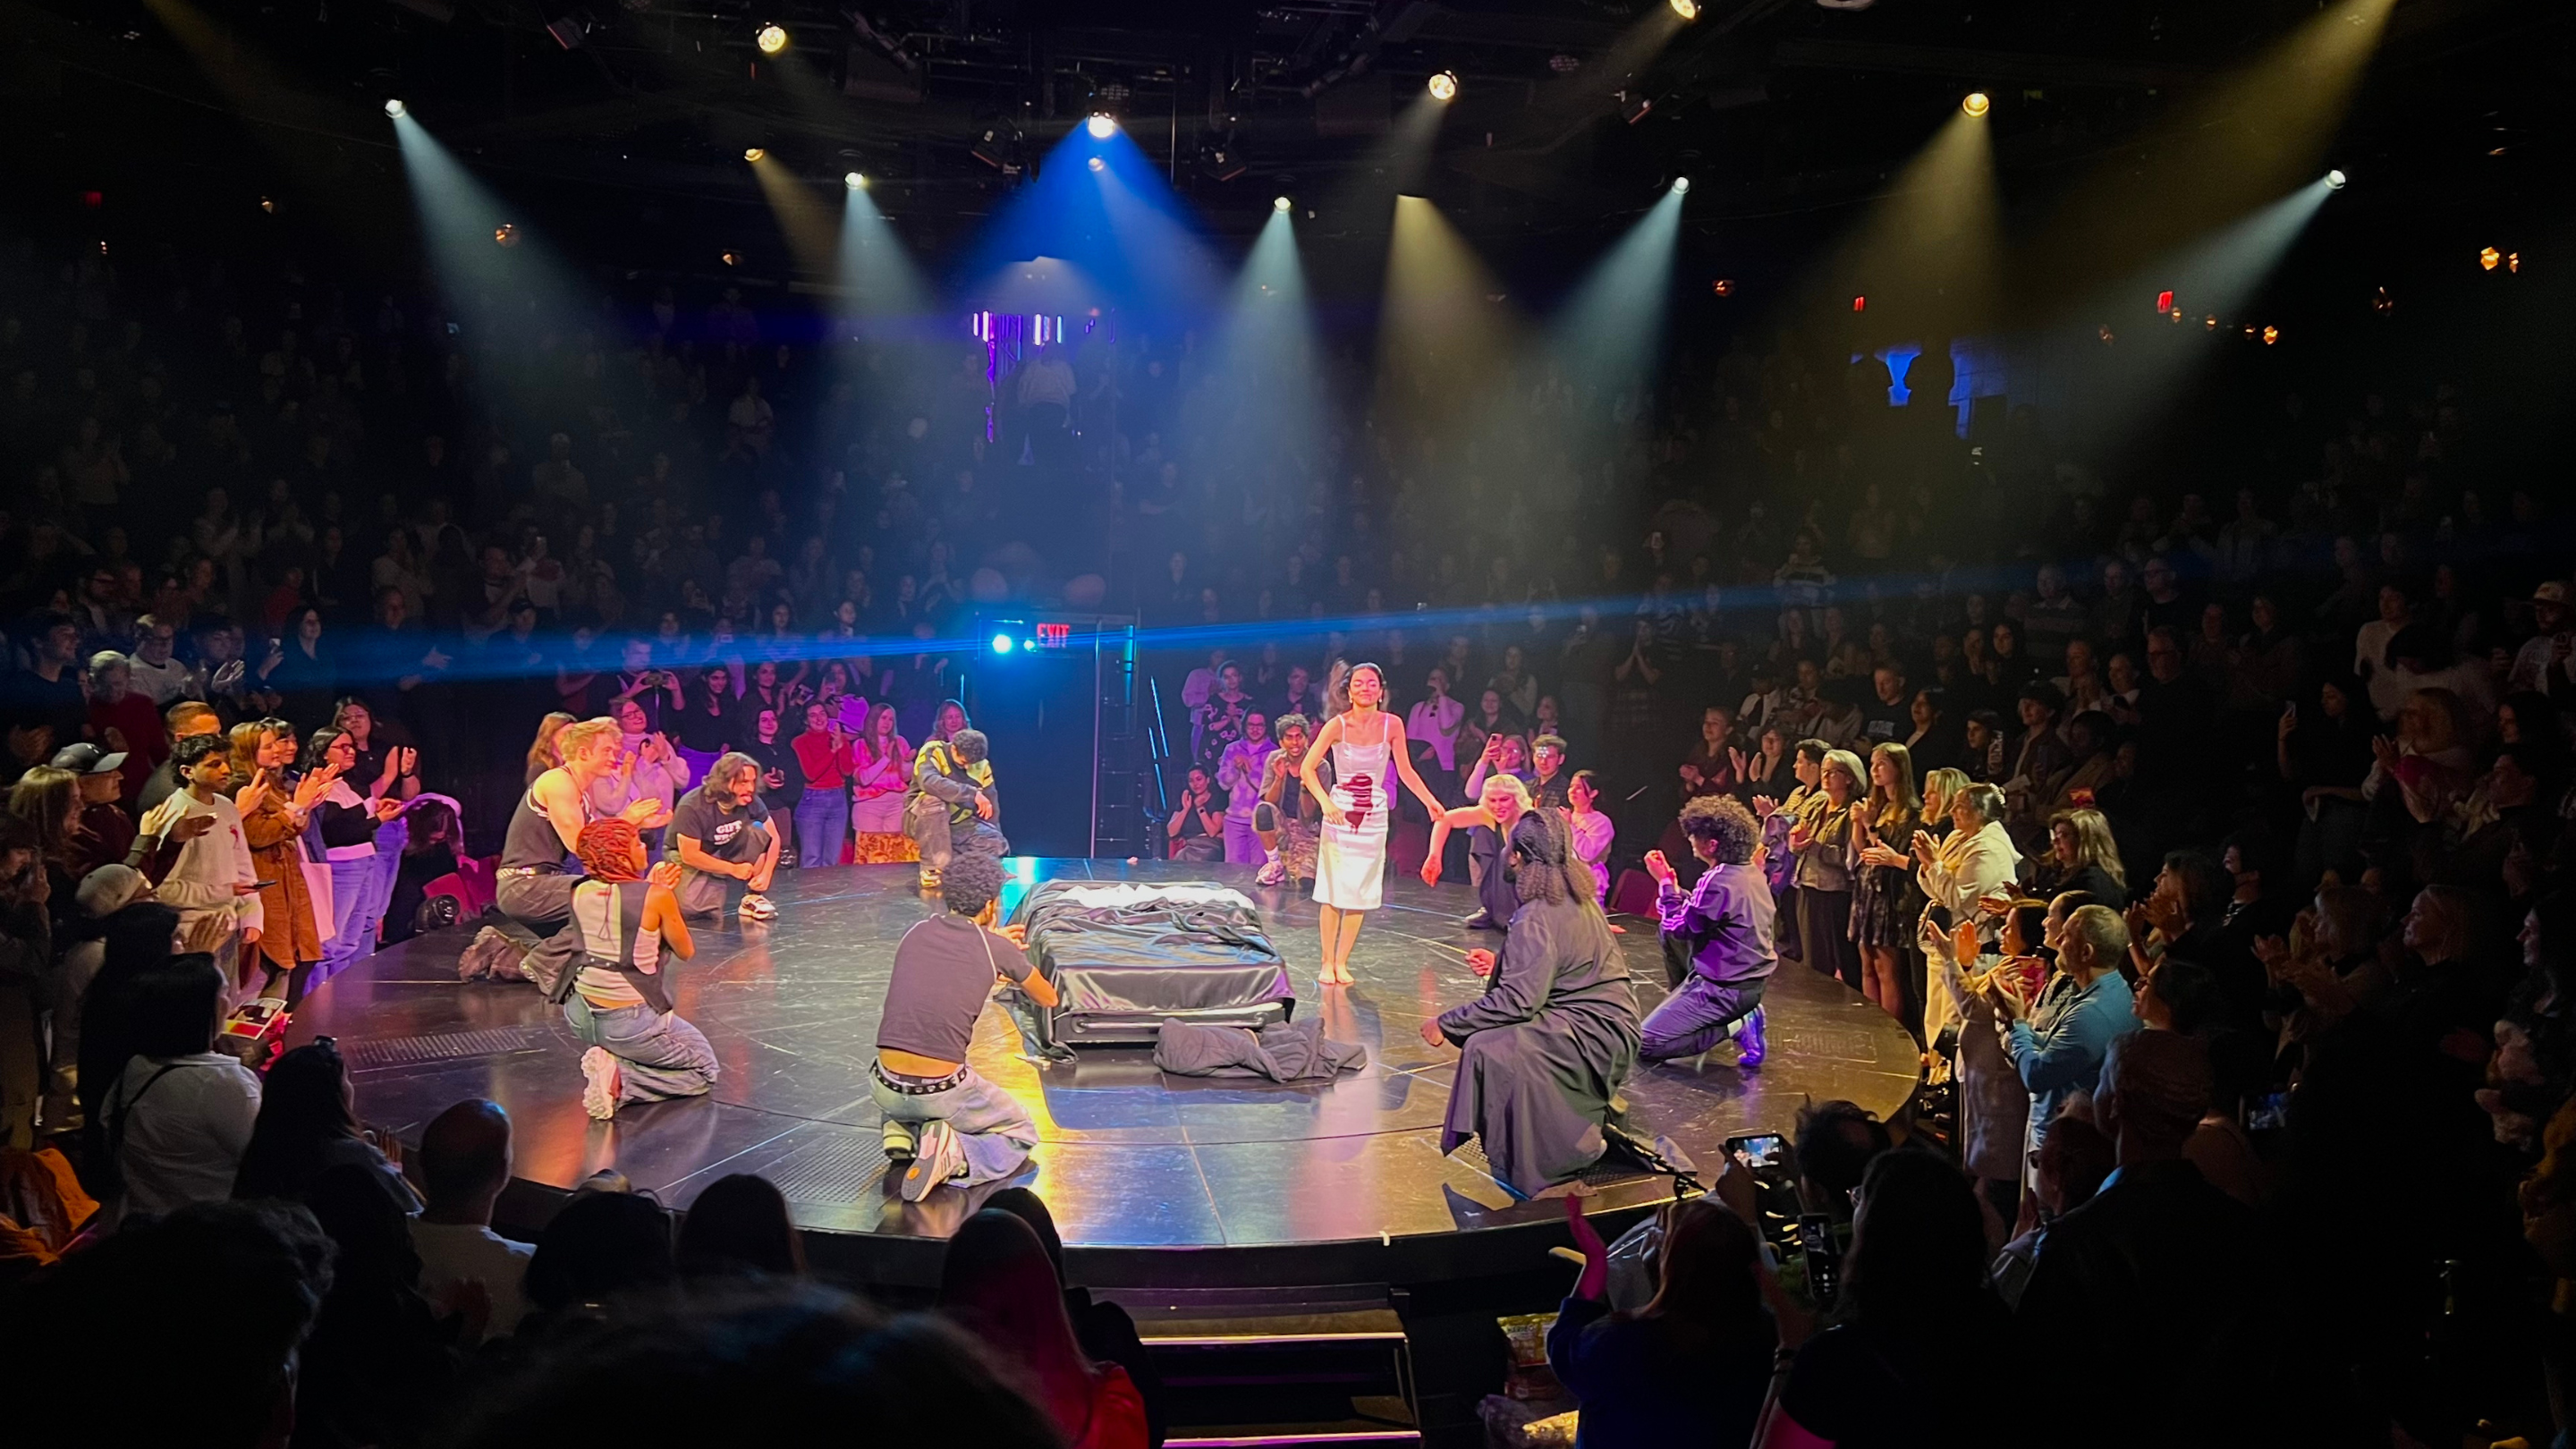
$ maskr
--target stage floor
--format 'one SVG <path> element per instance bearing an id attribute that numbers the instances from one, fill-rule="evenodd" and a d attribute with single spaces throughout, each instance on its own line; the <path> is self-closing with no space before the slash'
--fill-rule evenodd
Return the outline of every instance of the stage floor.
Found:
<path id="1" fill-rule="evenodd" d="M 1370 1254 L 1403 1254 L 1442 1277 L 1473 1231 L 1562 1221 L 1556 1202 L 1517 1203 L 1485 1172 L 1473 1144 L 1444 1159 L 1437 1138 L 1458 1053 L 1422 1044 L 1419 1023 L 1480 989 L 1459 953 L 1501 938 L 1458 925 L 1475 902 L 1464 886 L 1391 881 L 1385 908 L 1369 917 L 1353 957 L 1354 987 L 1319 989 L 1317 910 L 1306 893 L 1254 887 L 1250 868 L 1017 857 L 1004 906 L 1044 879 L 1221 880 L 1261 903 L 1298 989 L 1298 1013 L 1369 1049 L 1368 1067 L 1323 1086 L 1164 1076 L 1146 1048 L 1084 1048 L 1077 1062 L 1049 1065 L 1027 1054 L 1016 1019 L 989 1008 L 978 1025 L 971 1063 L 1030 1107 L 1044 1140 L 1021 1183 L 1039 1190 L 1096 1281 L 1152 1281 L 1149 1264 L 1112 1265 L 1137 1250 L 1206 1250 L 1272 1262 L 1231 1271 L 1303 1282 L 1402 1281 L 1402 1270 Z M 291 1039 L 335 1036 L 354 1070 L 361 1118 L 414 1144 L 428 1117 L 461 1098 L 485 1096 L 506 1106 L 516 1126 L 516 1177 L 558 1191 L 611 1167 L 677 1208 L 724 1174 L 753 1171 L 778 1184 L 811 1242 L 848 1236 L 842 1248 L 912 1260 L 884 1267 L 886 1281 L 910 1279 L 983 1194 L 944 1187 L 919 1206 L 901 1202 L 886 1174 L 867 1074 L 894 942 L 938 903 L 916 891 L 913 866 L 868 866 L 781 873 L 774 922 L 747 925 L 732 913 L 697 930 L 698 958 L 678 970 L 677 1006 L 714 1044 L 723 1074 L 710 1097 L 628 1107 L 612 1122 L 592 1123 L 580 1108 L 579 1042 L 530 986 L 456 980 L 465 927 L 418 938 L 361 962 L 317 991 L 296 1015 Z M 1630 1125 L 1647 1139 L 1664 1133 L 1712 1169 L 1729 1134 L 1789 1129 L 1802 1099 L 1848 1098 L 1884 1115 L 1901 1109 L 1916 1085 L 1915 1052 L 1904 1030 L 1855 994 L 1793 962 L 1784 964 L 1767 997 L 1771 1053 L 1762 1072 L 1740 1073 L 1722 1046 L 1696 1071 L 1686 1062 L 1643 1068 L 1626 1085 Z M 1596 1210 L 1642 1207 L 1669 1197 L 1669 1179 L 1607 1166 L 1595 1171 Z M 1653 923 L 1629 919 L 1623 941 L 1643 1012 L 1662 998 Z M 1289 1261 L 1275 1251 L 1338 1246 L 1331 1263 Z"/>

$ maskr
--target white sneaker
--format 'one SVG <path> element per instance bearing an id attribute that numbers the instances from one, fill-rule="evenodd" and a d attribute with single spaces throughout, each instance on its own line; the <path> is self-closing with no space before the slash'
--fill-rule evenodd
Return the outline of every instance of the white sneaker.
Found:
<path id="1" fill-rule="evenodd" d="M 585 1077 L 583 1107 L 593 1120 L 607 1120 L 613 1118 L 618 1106 L 622 1087 L 617 1059 L 603 1048 L 594 1046 L 585 1051 L 581 1059 L 581 1067 Z"/>
<path id="2" fill-rule="evenodd" d="M 1270 855 L 1256 877 L 1256 884 L 1263 887 L 1274 887 L 1279 885 L 1285 880 L 1285 870 L 1284 863 L 1275 853 Z"/>
<path id="3" fill-rule="evenodd" d="M 966 1168 L 963 1149 L 953 1128 L 945 1121 L 932 1121 L 921 1128 L 918 1135 L 917 1154 L 907 1168 L 899 1188 L 900 1196 L 906 1201 L 919 1203 L 937 1186 L 960 1174 Z"/>
<path id="4" fill-rule="evenodd" d="M 749 920 L 764 921 L 774 919 L 777 913 L 774 903 L 765 896 L 757 893 L 747 893 L 737 909 L 742 917 Z"/>

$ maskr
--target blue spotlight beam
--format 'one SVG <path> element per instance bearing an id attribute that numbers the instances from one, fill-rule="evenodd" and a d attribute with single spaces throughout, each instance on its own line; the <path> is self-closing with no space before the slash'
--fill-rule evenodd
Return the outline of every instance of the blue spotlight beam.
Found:
<path id="1" fill-rule="evenodd" d="M 981 306 L 985 299 L 977 294 L 1014 264 L 1036 257 L 1052 257 L 1071 263 L 1100 287 L 1104 305 L 1143 319 L 1195 320 L 1216 304 L 1223 291 L 1221 268 L 1162 173 L 1122 130 L 1100 140 L 1078 125 L 1045 156 L 1032 181 L 1012 196 L 968 252 L 958 275 L 968 299 Z M 1086 164 L 1095 158 L 1104 164 L 1097 172 Z"/>

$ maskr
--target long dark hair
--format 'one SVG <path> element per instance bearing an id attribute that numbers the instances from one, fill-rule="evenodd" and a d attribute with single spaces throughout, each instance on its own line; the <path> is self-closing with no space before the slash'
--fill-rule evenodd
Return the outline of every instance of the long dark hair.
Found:
<path id="1" fill-rule="evenodd" d="M 326 1150 L 341 1140 L 358 1138 L 360 1129 L 347 1104 L 345 1063 L 334 1041 L 326 1037 L 284 1053 L 266 1074 L 260 1108 L 234 1184 L 235 1198 L 297 1198 L 326 1165 Z"/>
<path id="2" fill-rule="evenodd" d="M 1853 1244 L 1840 1306 L 1843 1319 L 1909 1335 L 1951 1331 L 1976 1321 L 1970 1314 L 1983 1309 L 2002 1311 L 1990 1288 L 1984 1224 L 1973 1189 L 1958 1168 L 1928 1150 L 1884 1151 L 1871 1161 L 1860 1186 Z"/>
<path id="3" fill-rule="evenodd" d="M 1658 1319 L 1696 1331 L 1718 1340 L 1769 1339 L 1772 1332 L 1752 1269 L 1759 1250 L 1751 1228 L 1712 1195 L 1679 1200 L 1664 1210 L 1662 1245 L 1658 1256 L 1659 1286 L 1654 1299 L 1629 1317 Z"/>

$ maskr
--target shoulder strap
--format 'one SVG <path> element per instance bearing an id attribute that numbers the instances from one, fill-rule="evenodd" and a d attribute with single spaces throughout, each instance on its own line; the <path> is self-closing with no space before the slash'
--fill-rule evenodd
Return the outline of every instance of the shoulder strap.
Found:
<path id="1" fill-rule="evenodd" d="M 126 1126 L 134 1109 L 156 1084 L 178 1068 L 181 1063 L 171 1062 L 160 1067 L 134 1094 L 119 1105 L 119 1109 L 108 1124 L 108 1158 L 113 1163 L 120 1159 Z"/>

